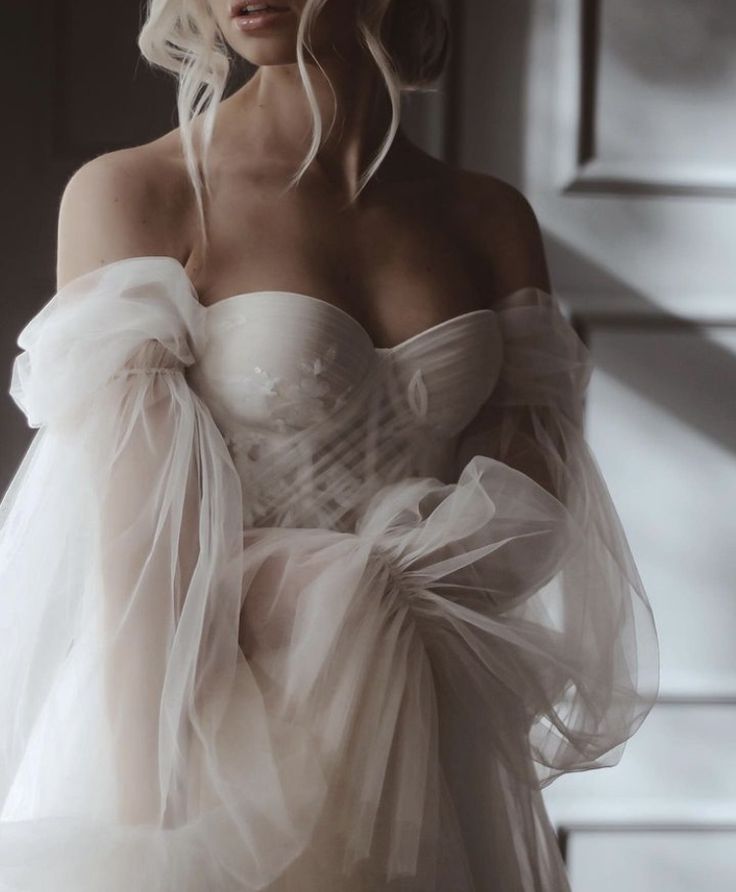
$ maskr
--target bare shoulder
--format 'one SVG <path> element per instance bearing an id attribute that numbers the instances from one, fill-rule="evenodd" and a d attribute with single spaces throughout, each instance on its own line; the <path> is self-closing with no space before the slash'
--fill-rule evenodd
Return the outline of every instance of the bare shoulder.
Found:
<path id="1" fill-rule="evenodd" d="M 493 302 L 521 288 L 530 286 L 549 291 L 551 286 L 541 230 L 535 211 L 524 194 L 510 183 L 493 176 L 471 171 L 455 170 L 452 177 L 455 196 L 455 217 L 464 240 L 477 256 L 488 277 L 488 292 Z"/>
<path id="2" fill-rule="evenodd" d="M 126 148 L 101 155 L 83 164 L 69 179 L 62 194 L 59 211 L 57 239 L 57 288 L 61 287 L 78 276 L 111 262 L 135 256 L 168 255 L 186 258 L 189 214 L 192 201 L 186 184 L 183 166 L 172 149 L 170 140 L 162 139 L 143 145 Z"/>

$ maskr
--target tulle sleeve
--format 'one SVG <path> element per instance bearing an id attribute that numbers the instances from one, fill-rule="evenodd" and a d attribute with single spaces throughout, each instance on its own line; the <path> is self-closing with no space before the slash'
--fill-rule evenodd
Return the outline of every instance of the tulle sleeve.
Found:
<path id="1" fill-rule="evenodd" d="M 232 856 L 252 886 L 273 872 L 307 829 L 284 834 L 282 848 L 262 854 L 257 828 L 238 824 L 238 802 L 258 813 L 272 765 L 264 707 L 237 641 L 242 594 L 242 497 L 240 482 L 220 432 L 186 378 L 201 332 L 200 305 L 179 289 L 187 285 L 153 260 L 109 265 L 75 280 L 57 292 L 20 333 L 10 392 L 36 432 L 0 506 L 0 884 L 5 888 L 96 890 L 160 887 L 164 875 L 175 889 Z M 233 778 L 222 752 L 223 718 L 229 708 L 249 723 L 240 736 L 254 774 Z M 273 787 L 293 779 L 274 777 Z M 294 825 L 284 808 L 283 823 Z"/>
<path id="2" fill-rule="evenodd" d="M 121 280 L 118 268 L 90 274 L 61 289 L 18 336 L 23 351 L 14 362 L 10 392 L 37 433 L 2 505 L 0 585 L 3 630 L 2 669 L 3 800 L 6 815 L 67 813 L 68 803 L 56 801 L 55 786 L 67 790 L 68 779 L 54 779 L 54 761 L 31 751 L 58 743 L 81 753 L 91 740 L 96 746 L 79 765 L 79 780 L 107 778 L 111 788 L 77 789 L 81 802 L 98 801 L 102 817 L 128 822 L 163 821 L 165 810 L 176 809 L 176 782 L 184 756 L 174 745 L 202 684 L 222 667 L 235 665 L 233 636 L 222 631 L 238 624 L 241 521 L 236 476 L 217 430 L 186 382 L 183 370 L 192 362 L 193 319 L 183 314 L 194 307 L 176 301 L 169 283 L 146 280 L 140 267 Z M 205 639 L 215 644 L 204 667 L 193 664 Z M 22 758 L 50 775 L 22 771 Z M 108 771 L 97 771 L 89 764 L 106 759 Z"/>
<path id="3" fill-rule="evenodd" d="M 486 479 L 497 479 L 490 493 L 495 502 L 494 525 L 505 534 L 487 567 L 494 595 L 494 615 L 506 628 L 508 655 L 529 685 L 519 693 L 529 726 L 529 741 L 540 786 L 546 786 L 563 772 L 610 766 L 619 762 L 627 739 L 635 732 L 655 702 L 659 680 L 658 640 L 651 608 L 615 507 L 598 464 L 583 434 L 585 398 L 592 370 L 591 355 L 563 313 L 555 297 L 534 287 L 514 292 L 496 306 L 504 350 L 500 375 L 489 398 L 458 440 L 455 475 L 463 476 L 476 455 L 494 460 Z"/>

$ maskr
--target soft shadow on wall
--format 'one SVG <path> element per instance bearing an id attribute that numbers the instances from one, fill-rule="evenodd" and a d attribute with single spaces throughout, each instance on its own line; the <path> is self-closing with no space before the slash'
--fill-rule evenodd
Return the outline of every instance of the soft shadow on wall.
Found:
<path id="1" fill-rule="evenodd" d="M 452 23 L 456 45 L 455 68 L 448 98 L 448 161 L 461 167 L 490 173 L 520 187 L 524 163 L 524 89 L 527 66 L 526 57 L 531 26 L 532 0 L 451 0 Z"/>

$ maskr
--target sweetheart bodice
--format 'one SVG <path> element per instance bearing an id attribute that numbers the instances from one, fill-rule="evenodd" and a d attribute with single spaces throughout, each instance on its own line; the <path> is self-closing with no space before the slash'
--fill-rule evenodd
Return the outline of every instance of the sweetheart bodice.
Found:
<path id="1" fill-rule="evenodd" d="M 314 422 L 320 415 L 333 412 L 346 402 L 356 383 L 370 376 L 392 378 L 394 396 L 399 396 L 399 407 L 412 411 L 426 423 L 449 434 L 463 426 L 487 396 L 500 370 L 501 351 L 491 349 L 499 330 L 492 312 L 475 311 L 451 318 L 391 348 L 374 347 L 369 336 L 355 318 L 327 302 L 292 292 L 265 291 L 233 296 L 207 307 L 205 342 L 196 363 L 189 370 L 190 382 L 211 405 L 220 420 L 253 424 L 283 430 Z M 411 398 L 421 392 L 422 404 Z"/>
<path id="2" fill-rule="evenodd" d="M 391 348 L 376 348 L 360 323 L 343 310 L 320 299 L 285 291 L 265 291 L 236 295 L 205 308 L 204 336 L 195 362 L 186 370 L 190 385 L 207 404 L 230 449 L 244 485 L 252 492 L 256 479 L 263 474 L 263 461 L 290 442 L 293 435 L 310 430 L 318 441 L 320 428 L 332 439 L 359 424 L 356 414 L 367 399 L 385 401 L 380 435 L 394 437 L 396 447 L 411 451 L 412 439 L 422 438 L 426 446 L 417 451 L 413 468 L 403 464 L 402 471 L 441 474 L 441 466 L 452 438 L 465 427 L 493 389 L 501 367 L 501 338 L 495 314 L 490 311 L 473 311 L 451 318 Z"/>

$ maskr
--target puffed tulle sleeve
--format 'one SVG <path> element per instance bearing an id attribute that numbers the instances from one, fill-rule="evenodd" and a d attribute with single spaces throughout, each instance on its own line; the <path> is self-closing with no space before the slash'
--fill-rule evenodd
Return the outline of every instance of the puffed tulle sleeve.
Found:
<path id="1" fill-rule="evenodd" d="M 530 750 L 540 788 L 549 784 L 562 773 L 615 765 L 622 756 L 626 740 L 635 732 L 656 701 L 659 681 L 658 639 L 651 608 L 610 493 L 583 431 L 584 402 L 592 370 L 591 355 L 563 313 L 555 297 L 534 287 L 512 293 L 496 307 L 504 354 L 499 378 L 490 396 L 458 441 L 456 472 L 467 477 L 470 468 L 483 467 L 484 484 L 494 504 L 492 521 L 484 530 L 498 545 L 481 571 L 493 605 L 490 616 L 498 634 L 493 666 L 513 689 L 528 726 Z"/>
<path id="2" fill-rule="evenodd" d="M 185 377 L 200 331 L 202 307 L 185 292 L 186 283 L 153 257 L 143 262 L 116 263 L 80 277 L 59 290 L 20 333 L 10 392 L 36 432 L 0 504 L 0 883 L 1 889 L 76 892 L 262 887 L 304 844 L 311 825 L 299 804 L 320 799 L 323 783 L 309 749 L 292 728 L 280 729 L 268 720 L 259 689 L 237 643 L 242 591 L 242 498 L 239 480 L 220 432 Z"/>

